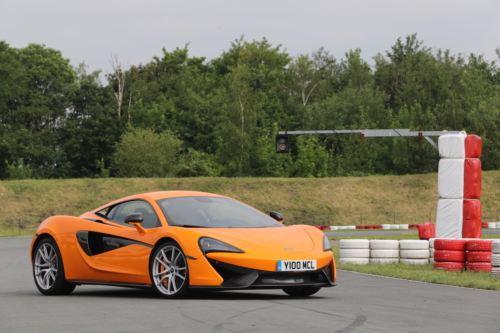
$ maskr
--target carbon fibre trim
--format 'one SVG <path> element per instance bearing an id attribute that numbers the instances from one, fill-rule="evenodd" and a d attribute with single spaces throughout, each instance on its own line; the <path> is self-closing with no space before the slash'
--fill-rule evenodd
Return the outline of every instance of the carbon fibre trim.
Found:
<path id="1" fill-rule="evenodd" d="M 152 249 L 154 246 L 149 244 L 130 239 L 112 235 L 102 233 L 87 231 L 78 231 L 76 234 L 77 239 L 83 251 L 89 256 L 94 256 L 103 253 L 115 250 L 126 246 L 133 245 L 138 245 L 147 247 Z"/>
<path id="2" fill-rule="evenodd" d="M 101 285 L 118 286 L 122 287 L 141 288 L 149 288 L 153 286 L 150 284 L 142 284 L 126 283 L 110 281 L 92 280 L 76 279 L 78 280 L 66 280 L 70 283 L 78 284 L 78 285 L 82 284 L 93 285 Z"/>

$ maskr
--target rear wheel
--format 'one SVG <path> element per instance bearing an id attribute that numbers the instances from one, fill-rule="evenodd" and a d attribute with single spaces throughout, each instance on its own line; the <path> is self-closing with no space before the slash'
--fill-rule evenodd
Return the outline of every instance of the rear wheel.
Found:
<path id="1" fill-rule="evenodd" d="M 153 255 L 152 259 L 150 276 L 153 283 L 153 287 L 159 295 L 165 298 L 182 298 L 188 295 L 188 270 L 186 258 L 182 250 L 178 244 L 174 242 L 165 242 L 156 249 Z"/>
<path id="2" fill-rule="evenodd" d="M 291 296 L 298 297 L 306 297 L 314 294 L 318 292 L 321 288 L 322 287 L 297 287 L 295 288 L 283 288 L 282 290 L 286 293 Z"/>
<path id="3" fill-rule="evenodd" d="M 65 280 L 64 269 L 61 255 L 58 247 L 54 239 L 48 237 L 41 240 L 37 245 L 34 252 L 34 257 L 33 274 L 36 286 L 42 294 L 49 295 L 63 295 L 70 294 L 75 289 L 76 285 L 69 283 Z"/>

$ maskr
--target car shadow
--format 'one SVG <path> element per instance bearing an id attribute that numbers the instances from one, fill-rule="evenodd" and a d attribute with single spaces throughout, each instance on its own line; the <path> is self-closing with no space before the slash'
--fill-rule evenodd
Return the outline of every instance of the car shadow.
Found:
<path id="1" fill-rule="evenodd" d="M 267 292 L 243 291 L 215 291 L 193 292 L 188 297 L 183 299 L 184 301 L 193 300 L 285 300 L 306 298 L 311 299 L 325 299 L 320 294 L 307 297 L 292 297 L 279 290 L 275 290 Z M 73 293 L 65 297 L 73 297 L 126 298 L 158 299 L 162 299 L 154 290 L 144 289 L 123 288 L 109 289 L 88 289 L 85 287 L 77 287 Z"/>

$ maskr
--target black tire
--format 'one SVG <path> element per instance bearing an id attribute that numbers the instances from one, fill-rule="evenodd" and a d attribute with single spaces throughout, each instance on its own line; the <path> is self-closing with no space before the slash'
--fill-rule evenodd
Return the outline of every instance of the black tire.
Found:
<path id="1" fill-rule="evenodd" d="M 305 297 L 310 296 L 318 292 L 321 288 L 322 287 L 293 287 L 289 288 L 283 288 L 282 290 L 289 295 L 295 297 Z"/>
<path id="2" fill-rule="evenodd" d="M 170 299 L 183 298 L 187 297 L 189 294 L 189 273 L 187 264 L 187 260 L 180 246 L 175 242 L 171 241 L 167 241 L 158 246 L 155 250 L 151 258 L 150 269 L 150 276 L 153 288 L 161 297 Z M 161 274 L 163 272 L 166 274 Z"/>
<path id="3" fill-rule="evenodd" d="M 64 268 L 60 251 L 54 239 L 50 237 L 46 237 L 37 244 L 33 253 L 33 275 L 36 286 L 41 293 L 45 295 L 66 295 L 71 293 L 75 289 L 76 285 L 68 282 L 65 279 Z"/>

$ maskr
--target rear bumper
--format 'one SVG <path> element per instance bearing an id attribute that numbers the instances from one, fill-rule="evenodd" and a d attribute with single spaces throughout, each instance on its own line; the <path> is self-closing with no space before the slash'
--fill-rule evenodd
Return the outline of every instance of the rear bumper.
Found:
<path id="1" fill-rule="evenodd" d="M 191 285 L 189 289 L 204 290 L 223 290 L 246 289 L 279 289 L 293 287 L 332 287 L 336 285 L 332 280 L 331 268 L 329 264 L 319 269 L 313 271 L 295 272 L 279 272 L 258 270 L 226 263 L 216 260 L 207 258 L 209 262 L 224 280 L 223 284 L 216 286 L 201 286 Z"/>

